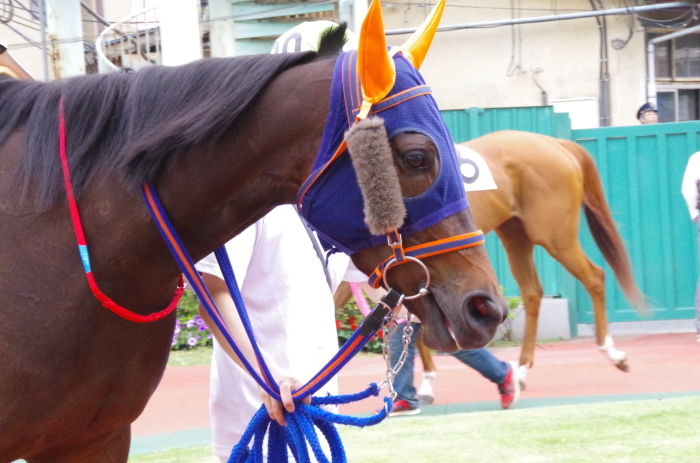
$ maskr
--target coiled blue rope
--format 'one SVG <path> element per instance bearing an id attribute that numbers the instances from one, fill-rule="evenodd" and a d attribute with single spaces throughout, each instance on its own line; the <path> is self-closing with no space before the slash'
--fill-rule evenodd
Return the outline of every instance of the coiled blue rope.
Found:
<path id="1" fill-rule="evenodd" d="M 309 447 L 318 463 L 346 463 L 347 459 L 343 445 L 334 423 L 359 427 L 371 426 L 377 424 L 387 417 L 392 408 L 392 401 L 389 397 L 384 398 L 384 408 L 374 416 L 363 418 L 337 414 L 322 409 L 321 405 L 336 404 L 345 404 L 364 399 L 371 396 L 379 396 L 379 387 L 374 382 L 366 390 L 355 394 L 319 397 L 312 397 L 311 404 L 296 403 L 295 413 L 284 412 L 287 426 L 281 426 L 270 418 L 264 406 L 257 411 L 240 440 L 233 448 L 228 463 L 264 463 L 263 443 L 267 434 L 268 448 L 267 463 L 288 463 L 288 447 L 296 463 L 311 463 Z M 316 427 L 327 441 L 330 449 L 330 461 L 321 446 Z"/>
<path id="2" fill-rule="evenodd" d="M 360 418 L 331 413 L 320 408 L 322 404 L 343 404 L 378 395 L 379 389 L 375 383 L 366 390 L 356 394 L 339 396 L 312 397 L 311 406 L 300 402 L 303 398 L 316 392 L 327 382 L 368 342 L 387 320 L 387 316 L 402 302 L 403 296 L 391 288 L 335 356 L 305 385 L 292 393 L 296 403 L 296 412 L 284 414 L 288 424 L 284 428 L 271 420 L 264 406 L 256 413 L 239 443 L 234 447 L 229 461 L 236 463 L 263 463 L 263 442 L 268 434 L 268 452 L 267 461 L 271 463 L 288 463 L 288 447 L 297 463 L 310 463 L 309 446 L 319 463 L 343 463 L 347 462 L 340 437 L 333 423 L 362 427 L 376 424 L 382 421 L 392 409 L 391 399 L 385 398 L 385 408 L 371 418 Z M 279 389 L 265 362 L 257 343 L 225 247 L 216 251 L 217 260 L 255 354 L 262 376 L 256 371 L 237 346 L 220 313 L 187 252 L 174 230 L 152 185 L 144 184 L 144 196 L 153 198 L 146 202 L 152 214 L 161 233 L 181 269 L 191 283 L 201 303 L 247 370 L 256 381 L 272 398 L 280 400 Z M 315 428 L 327 439 L 331 450 L 331 461 L 324 455 Z M 252 439 L 253 445 L 247 448 Z"/>

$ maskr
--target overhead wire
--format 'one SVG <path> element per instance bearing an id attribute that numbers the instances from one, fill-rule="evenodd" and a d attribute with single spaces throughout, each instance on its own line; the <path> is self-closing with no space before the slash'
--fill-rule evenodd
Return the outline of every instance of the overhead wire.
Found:
<path id="1" fill-rule="evenodd" d="M 0 22 L 6 24 L 13 20 L 14 14 L 14 9 L 13 0 L 8 0 L 8 3 L 0 2 L 2 6 L 2 12 L 0 15 Z"/>
<path id="2" fill-rule="evenodd" d="M 668 28 L 670 27 L 683 28 L 697 19 L 698 5 L 693 3 L 689 11 L 684 11 L 678 16 L 674 18 L 664 20 L 660 19 L 653 19 L 637 14 L 638 18 L 658 27 Z"/>
<path id="3" fill-rule="evenodd" d="M 19 9 L 27 12 L 31 15 L 36 18 L 38 18 L 38 13 L 37 11 L 33 10 L 30 9 L 23 5 L 20 0 L 7 0 L 9 4 L 16 4 Z M 0 2 L 0 3 L 4 3 L 5 2 Z"/>
<path id="4" fill-rule="evenodd" d="M 621 0 L 623 6 L 628 12 L 624 17 L 624 21 L 625 21 L 629 31 L 628 35 L 626 39 L 622 39 L 616 38 L 611 41 L 611 46 L 616 50 L 622 50 L 629 42 L 632 38 L 634 34 L 634 28 L 636 20 L 635 14 L 630 11 L 630 7 L 627 0 Z"/>
<path id="5" fill-rule="evenodd" d="M 32 19 L 35 15 L 34 11 L 29 9 L 18 0 L 7 0 L 1 2 L 3 13 L 7 12 L 9 17 L 0 16 L 0 21 L 6 25 L 10 22 L 16 23 L 16 24 L 33 30 L 38 31 L 37 26 L 38 22 Z M 29 18 L 20 16 L 15 13 L 16 8 L 27 13 L 32 17 Z"/>
<path id="6" fill-rule="evenodd" d="M 468 5 L 458 5 L 453 2 L 458 1 L 462 1 L 460 0 L 454 0 L 446 4 L 447 7 L 453 7 L 475 9 L 507 10 L 511 10 L 511 7 L 484 6 Z M 407 2 L 395 3 L 389 2 L 387 3 L 383 3 L 384 6 L 391 4 L 399 6 L 409 4 L 421 6 L 425 6 L 425 2 Z M 551 11 L 551 8 L 536 8 L 518 7 L 522 11 Z M 557 10 L 564 12 L 581 12 L 586 10 L 571 8 L 560 8 Z"/>
<path id="7" fill-rule="evenodd" d="M 10 22 L 12 22 L 21 26 L 35 31 L 39 31 L 36 24 L 33 23 L 24 18 L 16 17 Z"/>

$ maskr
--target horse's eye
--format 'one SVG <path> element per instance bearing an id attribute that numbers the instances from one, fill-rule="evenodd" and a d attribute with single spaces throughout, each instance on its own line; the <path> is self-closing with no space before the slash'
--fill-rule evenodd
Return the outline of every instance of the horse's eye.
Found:
<path id="1" fill-rule="evenodd" d="M 404 163 L 407 167 L 414 168 L 421 168 L 426 167 L 426 163 L 424 155 L 420 152 L 409 152 L 403 156 Z"/>

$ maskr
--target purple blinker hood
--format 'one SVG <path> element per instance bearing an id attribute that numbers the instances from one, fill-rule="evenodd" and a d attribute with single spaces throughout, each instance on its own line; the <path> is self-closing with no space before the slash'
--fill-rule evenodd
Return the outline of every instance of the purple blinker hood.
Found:
<path id="1" fill-rule="evenodd" d="M 385 243 L 386 237 L 371 234 L 364 220 L 363 197 L 347 150 L 334 157 L 336 151 L 343 141 L 345 132 L 353 123 L 363 101 L 356 69 L 357 51 L 350 51 L 340 55 L 336 62 L 331 87 L 330 106 L 320 147 L 310 176 L 301 187 L 297 200 L 301 215 L 318 234 L 326 250 L 335 248 L 347 254 Z M 403 235 L 410 235 L 425 229 L 468 207 L 461 173 L 453 142 L 443 121 L 429 88 L 418 71 L 401 53 L 396 53 L 393 58 L 396 70 L 395 86 L 382 101 L 372 106 L 370 117 L 376 115 L 383 118 L 389 139 L 402 132 L 417 132 L 429 137 L 437 148 L 439 155 L 439 173 L 433 183 L 423 194 L 403 199 L 408 213 L 399 232 Z"/>

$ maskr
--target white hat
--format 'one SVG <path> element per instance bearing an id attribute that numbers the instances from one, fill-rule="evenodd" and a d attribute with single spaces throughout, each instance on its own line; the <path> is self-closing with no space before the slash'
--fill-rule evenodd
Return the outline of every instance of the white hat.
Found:
<path id="1" fill-rule="evenodd" d="M 321 34 L 331 27 L 336 27 L 339 25 L 331 21 L 320 20 L 318 21 L 308 21 L 292 28 L 280 36 L 274 43 L 271 53 L 290 53 L 310 51 L 317 51 Z M 358 40 L 356 35 L 350 30 L 346 30 L 345 36 L 346 42 L 343 48 L 344 52 L 358 47 Z"/>

